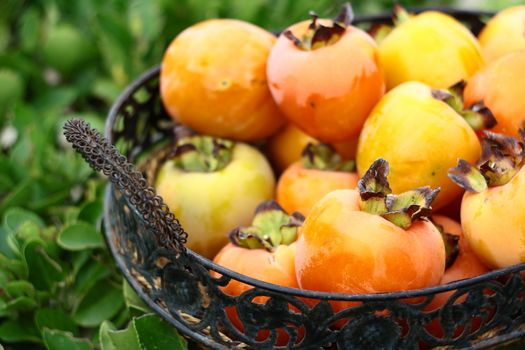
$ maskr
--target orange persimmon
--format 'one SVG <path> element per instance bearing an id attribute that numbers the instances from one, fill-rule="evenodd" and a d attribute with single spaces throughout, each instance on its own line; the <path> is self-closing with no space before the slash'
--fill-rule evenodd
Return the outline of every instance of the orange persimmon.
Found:
<path id="1" fill-rule="evenodd" d="M 294 163 L 285 170 L 281 175 L 278 181 L 276 189 L 276 201 L 288 212 L 292 212 L 297 211 L 306 216 L 310 211 L 314 204 L 330 192 L 337 189 L 352 189 L 356 187 L 358 179 L 358 175 L 355 171 L 355 165 L 353 161 L 343 161 L 331 146 L 324 144 L 308 144 L 304 150 L 302 159 Z"/>
<path id="2" fill-rule="evenodd" d="M 445 284 L 459 280 L 474 277 L 485 273 L 490 270 L 483 264 L 472 250 L 463 236 L 461 225 L 454 220 L 442 215 L 433 215 L 432 220 L 437 227 L 441 230 L 444 237 L 447 249 L 447 266 L 440 284 Z M 436 294 L 434 298 L 426 308 L 428 311 L 434 310 L 443 306 L 455 291 L 450 291 Z M 427 329 L 436 336 L 440 337 L 444 334 L 437 318 L 428 325 Z M 474 330 L 478 328 L 480 323 L 480 318 L 474 318 L 470 329 Z M 465 300 L 465 297 L 460 297 L 454 302 L 459 303 Z M 458 334 L 462 331 L 462 327 L 456 330 Z"/>
<path id="3" fill-rule="evenodd" d="M 482 103 L 491 110 L 497 121 L 497 123 L 491 131 L 514 136 L 518 136 L 518 129 L 525 126 L 525 100 L 523 97 L 523 91 L 525 91 L 525 51 L 518 51 L 509 54 L 491 63 L 467 81 L 467 84 L 464 91 L 464 98 L 465 106 L 469 106 L 476 103 Z"/>
<path id="4" fill-rule="evenodd" d="M 266 282 L 288 287 L 298 288 L 295 272 L 295 242 L 298 230 L 304 219 L 298 212 L 288 216 L 275 201 L 265 201 L 259 205 L 256 210 L 252 225 L 248 227 L 239 227 L 230 233 L 231 242 L 224 246 L 214 259 L 214 263 L 239 273 Z M 222 287 L 224 293 L 234 296 L 238 296 L 254 287 L 233 279 L 226 286 Z M 245 322 L 250 323 L 250 320 L 244 320 L 240 318 L 235 306 L 225 308 L 229 319 L 236 328 L 243 330 Z M 289 334 L 282 328 L 278 328 L 276 345 L 286 344 L 290 338 Z M 267 339 L 271 331 L 263 324 L 251 325 L 260 328 L 257 336 L 259 340 Z M 268 296 L 257 296 L 251 302 L 262 304 L 266 303 Z M 296 325 L 297 339 L 302 337 L 303 329 Z M 295 326 L 282 324 L 282 327 L 289 326 L 293 328 Z M 217 272 L 212 275 L 218 276 Z"/>
<path id="5" fill-rule="evenodd" d="M 443 276 L 445 265 L 445 247 L 440 233 L 431 222 L 418 219 L 430 210 L 430 205 L 438 191 L 426 187 L 393 196 L 386 180 L 389 164 L 380 158 L 371 167 L 367 173 L 359 182 L 359 190 L 337 190 L 330 193 L 318 202 L 306 218 L 296 246 L 296 272 L 299 286 L 304 289 L 330 292 L 353 293 L 367 293 L 397 291 L 421 288 L 437 285 Z M 333 307 L 338 310 L 352 303 L 333 303 Z"/>
<path id="6" fill-rule="evenodd" d="M 278 109 L 269 91 L 266 78 L 266 61 L 276 39 L 273 34 L 250 23 L 231 19 L 211 19 L 196 24 L 186 29 L 175 38 L 167 49 L 162 60 L 160 76 L 160 90 L 163 104 L 172 118 L 200 133 L 242 141 L 252 141 L 270 136 L 285 124 L 285 119 Z"/>
<path id="7" fill-rule="evenodd" d="M 268 82 L 273 97 L 280 109 L 286 117 L 303 131 L 321 141 L 329 143 L 342 141 L 356 138 L 369 112 L 384 93 L 385 85 L 377 54 L 377 46 L 372 38 L 362 30 L 350 25 L 351 20 L 350 9 L 344 6 L 344 10 L 335 21 L 327 20 L 318 20 L 315 15 L 312 21 L 305 21 L 292 25 L 280 35 L 268 58 L 267 71 Z"/>

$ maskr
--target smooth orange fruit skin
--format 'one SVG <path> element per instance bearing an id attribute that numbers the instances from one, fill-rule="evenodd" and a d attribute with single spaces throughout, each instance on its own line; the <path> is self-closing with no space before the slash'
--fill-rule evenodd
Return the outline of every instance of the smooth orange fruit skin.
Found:
<path id="1" fill-rule="evenodd" d="M 293 288 L 299 288 L 295 275 L 295 244 L 278 246 L 274 252 L 269 252 L 263 249 L 248 249 L 236 246 L 229 242 L 214 258 L 214 263 L 244 275 L 266 282 Z M 222 292 L 234 296 L 238 296 L 254 287 L 233 279 L 226 286 L 222 287 Z M 243 330 L 243 326 L 234 307 L 228 307 L 226 311 L 230 320 L 239 330 Z M 283 330 L 279 329 L 276 344 L 281 345 L 286 344 L 289 338 L 288 334 Z M 269 334 L 269 330 L 261 330 L 258 334 L 258 339 L 261 340 L 267 338 Z M 269 298 L 261 296 L 254 298 L 253 302 L 264 304 Z M 299 340 L 304 333 L 304 329 L 299 328 L 298 331 Z M 212 271 L 212 275 L 216 277 L 221 276 L 217 273 Z"/>
<path id="2" fill-rule="evenodd" d="M 507 184 L 490 188 L 480 193 L 474 193 L 466 192 L 462 200 L 461 213 L 461 222 L 465 238 L 474 252 L 484 264 L 491 268 L 502 268 L 525 262 L 525 166 Z"/>
<path id="3" fill-rule="evenodd" d="M 368 114 L 384 92 L 383 75 L 378 61 L 376 44 L 369 35 L 357 28 L 349 26 L 339 40 L 333 44 L 310 51 L 306 51 L 296 47 L 289 39 L 280 35 L 268 58 L 267 73 L 271 93 L 279 107 L 286 117 L 307 134 L 321 141 L 330 143 L 356 138 Z M 289 28 L 296 37 L 301 38 L 311 21 L 304 21 L 294 25 Z M 328 25 L 332 22 L 320 20 L 322 24 Z"/>
<path id="4" fill-rule="evenodd" d="M 364 126 L 359 139 L 356 162 L 359 175 L 362 177 L 373 162 L 381 157 L 387 160 L 390 165 L 389 183 L 394 193 L 399 193 L 424 186 L 439 187 L 441 191 L 432 205 L 435 210 L 445 206 L 463 193 L 463 190 L 448 178 L 448 170 L 456 165 L 459 157 L 473 164 L 480 157 L 481 147 L 477 135 L 464 119 L 445 103 L 432 97 L 430 87 L 420 82 L 407 82 L 388 92 L 380 101 L 371 113 Z"/>
<path id="5" fill-rule="evenodd" d="M 413 16 L 393 29 L 391 33 L 379 44 L 379 51 L 380 61 L 385 73 L 385 77 L 388 91 L 406 81 L 419 81 L 427 84 L 435 88 L 447 88 L 460 80 L 469 78 L 484 65 L 481 49 L 475 37 L 459 22 L 449 15 L 434 11 L 427 11 L 417 15 Z"/>
<path id="6" fill-rule="evenodd" d="M 230 19 L 212 19 L 197 24 L 186 29 L 175 38 L 166 50 L 162 61 L 160 79 L 160 88 L 162 100 L 166 109 L 172 118 L 200 133 L 243 141 L 252 141 L 270 136 L 284 125 L 285 120 L 275 104 L 268 89 L 266 75 L 266 62 L 271 49 L 276 39 L 272 34 L 254 25 L 242 21 Z"/>
<path id="7" fill-rule="evenodd" d="M 282 172 L 293 163 L 300 159 L 304 149 L 308 143 L 316 143 L 319 141 L 306 134 L 289 122 L 286 126 L 268 140 L 268 147 L 267 147 L 270 160 L 278 172 Z"/>
<path id="8" fill-rule="evenodd" d="M 508 8 L 499 12 L 498 14 L 488 21 L 486 25 L 478 37 L 485 58 L 487 62 L 492 62 L 509 53 L 518 50 L 525 49 L 525 5 L 521 5 Z"/>
<path id="9" fill-rule="evenodd" d="M 353 294 L 397 291 L 422 288 L 439 284 L 444 272 L 445 264 L 445 248 L 440 234 L 433 224 L 426 221 L 416 221 L 409 229 L 404 230 L 379 216 L 360 211 L 360 196 L 356 190 L 338 190 L 330 193 L 317 203 L 307 217 L 296 247 L 296 270 L 299 286 L 304 289 L 329 292 L 336 292 Z M 339 304 L 334 304 L 336 310 Z"/>
<path id="10" fill-rule="evenodd" d="M 491 131 L 514 136 L 518 136 L 518 129 L 524 127 L 525 117 L 525 100 L 522 95 L 525 90 L 525 51 L 518 51 L 509 54 L 491 63 L 484 69 L 467 81 L 467 83 L 464 93 L 464 102 L 467 107 L 482 100 L 496 118 L 498 123 Z"/>
<path id="11" fill-rule="evenodd" d="M 306 216 L 310 213 L 311 208 L 328 193 L 334 190 L 341 189 L 355 189 L 359 180 L 357 173 L 353 172 L 346 172 L 311 169 L 304 168 L 301 161 L 297 161 L 284 171 L 278 181 L 276 189 L 276 200 L 286 212 L 290 213 L 297 211 Z"/>

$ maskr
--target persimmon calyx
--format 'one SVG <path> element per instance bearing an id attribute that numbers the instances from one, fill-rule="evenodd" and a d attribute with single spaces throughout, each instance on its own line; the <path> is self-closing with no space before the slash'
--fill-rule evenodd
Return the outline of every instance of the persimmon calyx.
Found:
<path id="1" fill-rule="evenodd" d="M 393 22 L 395 26 L 398 26 L 408 21 L 412 16 L 407 10 L 398 3 L 396 3 L 393 8 L 392 13 Z"/>
<path id="2" fill-rule="evenodd" d="M 442 237 L 444 243 L 446 260 L 445 261 L 445 270 L 449 268 L 453 265 L 457 258 L 459 254 L 459 241 L 460 237 L 456 235 L 449 233 L 445 232 L 443 225 L 439 224 L 434 221 L 432 217 L 429 217 L 429 219 L 439 231 Z"/>
<path id="3" fill-rule="evenodd" d="M 231 242 L 235 245 L 249 249 L 265 249 L 271 252 L 280 245 L 288 245 L 294 242 L 297 238 L 298 231 L 304 221 L 304 217 L 299 212 L 295 212 L 289 215 L 273 200 L 262 202 L 257 208 L 251 226 L 236 228 L 230 232 L 229 237 Z"/>
<path id="4" fill-rule="evenodd" d="M 380 23 L 382 24 L 375 24 L 368 30 L 368 34 L 374 39 L 377 44 L 379 44 L 392 32 L 393 28 L 392 26 L 386 24 Z"/>
<path id="5" fill-rule="evenodd" d="M 338 41 L 343 34 L 348 26 L 352 23 L 354 16 L 351 5 L 348 2 L 343 5 L 340 13 L 332 22 L 332 26 L 325 26 L 318 23 L 318 15 L 314 12 L 310 12 L 309 15 L 311 16 L 312 20 L 305 34 L 300 38 L 296 37 L 290 30 L 285 30 L 283 33 L 284 36 L 292 41 L 295 46 L 305 51 L 309 51 L 331 45 Z"/>
<path id="6" fill-rule="evenodd" d="M 312 143 L 308 143 L 303 151 L 301 160 L 304 168 L 331 171 L 351 172 L 355 170 L 355 160 L 343 160 L 333 147 L 327 144 L 321 143 L 316 144 Z"/>
<path id="7" fill-rule="evenodd" d="M 525 131 L 520 129 L 521 142 L 513 137 L 486 131 L 484 132 L 485 136 L 481 141 L 482 147 L 482 152 L 481 157 L 474 167 L 462 159 L 458 161 L 458 166 L 449 170 L 448 174 L 450 179 L 461 187 L 470 192 L 481 192 L 485 190 L 489 187 L 501 186 L 509 182 L 519 171 L 525 162 Z"/>
<path id="8" fill-rule="evenodd" d="M 176 138 L 174 147 L 170 157 L 173 160 L 176 167 L 182 170 L 190 172 L 214 172 L 219 171 L 226 167 L 231 161 L 235 142 L 230 140 L 208 136 L 196 135 L 184 129 L 180 129 L 180 131 L 176 131 Z"/>
<path id="9" fill-rule="evenodd" d="M 486 107 L 483 101 L 480 101 L 472 105 L 468 108 L 464 108 L 464 103 L 463 94 L 466 84 L 464 80 L 461 80 L 447 89 L 448 90 L 432 89 L 432 96 L 436 99 L 446 103 L 465 119 L 466 122 L 476 131 L 480 131 L 494 127 L 497 123 L 497 121 L 490 109 Z"/>
<path id="10" fill-rule="evenodd" d="M 431 210 L 431 204 L 441 189 L 438 188 L 433 190 L 428 186 L 419 188 L 396 195 L 392 194 L 392 191 L 387 180 L 387 176 L 389 171 L 389 165 L 386 159 L 378 158 L 370 167 L 362 178 L 358 181 L 358 188 L 361 198 L 361 209 L 366 212 L 377 215 L 379 215 L 398 226 L 404 229 L 409 228 L 414 221 L 429 217 Z"/>

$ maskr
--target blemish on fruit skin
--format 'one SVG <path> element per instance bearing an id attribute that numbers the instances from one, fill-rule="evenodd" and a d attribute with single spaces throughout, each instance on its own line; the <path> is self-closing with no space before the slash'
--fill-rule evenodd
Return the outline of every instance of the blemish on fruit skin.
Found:
<path id="1" fill-rule="evenodd" d="M 316 103 L 313 101 L 309 101 L 310 108 L 311 106 L 314 110 L 316 107 Z"/>

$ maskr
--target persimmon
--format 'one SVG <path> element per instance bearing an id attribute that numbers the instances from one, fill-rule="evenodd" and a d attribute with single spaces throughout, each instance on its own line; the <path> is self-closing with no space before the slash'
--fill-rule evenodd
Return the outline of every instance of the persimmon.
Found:
<path id="1" fill-rule="evenodd" d="M 214 259 L 215 263 L 241 274 L 266 282 L 288 287 L 298 288 L 295 272 L 295 243 L 299 227 L 303 224 L 304 217 L 298 213 L 287 214 L 275 201 L 265 201 L 258 206 L 251 226 L 239 227 L 231 231 L 229 235 L 231 242 L 224 246 Z M 238 296 L 254 287 L 233 279 L 226 286 L 222 287 L 224 293 L 234 296 Z M 244 328 L 243 324 L 250 323 L 250 320 L 241 319 L 237 313 L 236 308 L 232 306 L 226 309 L 229 318 L 233 325 L 242 331 Z M 286 344 L 290 336 L 282 329 L 278 329 L 277 345 Z M 269 330 L 264 330 L 264 325 L 260 324 L 256 325 L 250 325 L 261 329 L 258 334 L 258 340 L 268 338 Z M 268 299 L 267 297 L 259 296 L 254 298 L 253 302 L 264 304 Z M 297 329 L 299 338 L 305 330 Z"/>
<path id="2" fill-rule="evenodd" d="M 348 4 L 334 21 L 318 18 L 314 15 L 312 21 L 305 21 L 292 25 L 280 35 L 268 58 L 267 73 L 269 86 L 273 97 L 283 114 L 293 123 L 307 134 L 323 142 L 330 143 L 356 138 L 368 114 L 384 92 L 384 81 L 377 54 L 377 46 L 371 37 L 363 31 L 350 25 L 352 17 Z"/>
<path id="3" fill-rule="evenodd" d="M 306 216 L 316 202 L 330 192 L 337 189 L 351 189 L 356 187 L 358 179 L 358 175 L 355 171 L 355 163 L 352 161 L 343 161 L 340 155 L 336 153 L 334 148 L 325 144 L 314 144 L 310 143 L 305 148 L 303 154 L 302 159 L 294 163 L 285 170 L 278 179 L 276 190 L 276 201 L 288 212 L 292 212 L 297 211 Z"/>
<path id="4" fill-rule="evenodd" d="M 293 163 L 299 160 L 304 149 L 308 143 L 313 143 L 318 142 L 316 139 L 306 134 L 291 123 L 288 123 L 284 128 L 274 135 L 268 140 L 268 152 L 271 162 L 280 173 Z"/>
<path id="5" fill-rule="evenodd" d="M 525 125 L 525 100 L 522 95 L 525 90 L 525 51 L 517 51 L 492 62 L 484 69 L 468 80 L 464 92 L 465 106 L 470 106 L 476 103 L 482 103 L 491 110 L 497 120 L 497 124 L 490 131 L 514 136 L 518 136 L 518 129 Z"/>
<path id="6" fill-rule="evenodd" d="M 424 187 L 397 195 L 392 194 L 386 178 L 388 171 L 388 162 L 378 158 L 359 182 L 357 190 L 337 190 L 328 194 L 317 203 L 306 218 L 296 246 L 296 270 L 299 286 L 304 289 L 330 292 L 351 293 L 371 293 L 407 290 L 437 285 L 443 276 L 445 265 L 445 247 L 440 233 L 431 222 L 422 219 L 430 213 L 430 205 L 439 191 Z M 334 303 L 333 306 L 337 311 L 349 303 Z"/>
<path id="7" fill-rule="evenodd" d="M 517 51 L 525 48 L 525 5 L 520 5 L 507 8 L 501 11 L 488 21 L 478 37 L 485 59 L 489 62 L 496 60 L 511 52 Z"/>
<path id="8" fill-rule="evenodd" d="M 465 26 L 449 15 L 436 11 L 426 11 L 416 15 L 410 15 L 399 6 L 394 9 L 396 27 L 379 42 L 379 55 L 381 64 L 384 70 L 387 88 L 389 90 L 407 81 L 419 81 L 427 84 L 435 88 L 446 88 L 461 80 L 467 79 L 479 70 L 484 64 L 481 49 L 476 39 Z"/>
<path id="9" fill-rule="evenodd" d="M 188 233 L 187 247 L 211 259 L 227 241 L 227 232 L 240 225 L 246 225 L 251 221 L 254 210 L 260 202 L 273 198 L 275 181 L 274 175 L 269 163 L 260 151 L 247 144 L 219 138 L 186 134 L 185 131 L 179 133 L 176 139 L 172 154 L 160 167 L 155 182 L 156 189 L 181 223 Z"/>
<path id="10" fill-rule="evenodd" d="M 230 19 L 213 19 L 198 23 L 181 32 L 171 43 L 167 49 L 162 60 L 160 76 L 160 89 L 163 104 L 171 117 L 177 121 L 190 127 L 199 133 L 242 141 L 252 141 L 270 136 L 285 124 L 285 120 L 274 102 L 267 85 L 266 72 L 267 59 L 276 39 L 272 33 L 246 22 Z"/>
<path id="11" fill-rule="evenodd" d="M 483 150 L 482 155 L 474 167 L 464 160 L 460 159 L 457 167 L 450 169 L 449 174 L 450 178 L 460 186 L 466 190 L 462 200 L 461 211 L 461 223 L 465 239 L 471 248 L 484 264 L 491 268 L 502 268 L 525 262 L 525 241 L 524 237 L 525 217 L 525 169 L 523 165 L 525 161 L 525 145 L 524 138 L 525 132 L 521 130 L 520 139 L 490 132 L 485 132 L 486 137 L 482 140 Z"/>
<path id="12" fill-rule="evenodd" d="M 452 183 L 447 174 L 448 169 L 454 166 L 460 157 L 473 161 L 479 158 L 481 150 L 480 143 L 475 132 L 462 115 L 448 104 L 455 104 L 447 100 L 453 96 L 449 91 L 434 89 L 420 82 L 406 82 L 388 92 L 379 102 L 371 113 L 364 126 L 359 139 L 356 162 L 359 175 L 362 176 L 375 159 L 383 156 L 390 164 L 392 170 L 388 180 L 395 194 L 415 188 L 428 185 L 441 188 L 441 192 L 433 206 L 436 210 L 446 205 L 462 194 L 462 189 Z M 467 114 L 473 114 L 483 119 L 478 112 L 471 111 Z"/>
<path id="13" fill-rule="evenodd" d="M 271 162 L 279 173 L 283 171 L 293 163 L 301 159 L 304 148 L 310 143 L 319 143 L 319 141 L 303 132 L 292 123 L 287 123 L 287 125 L 269 139 L 267 147 L 269 156 Z M 350 140 L 333 143 L 330 144 L 344 160 L 355 159 L 357 144 L 357 139 L 350 139 Z"/>

